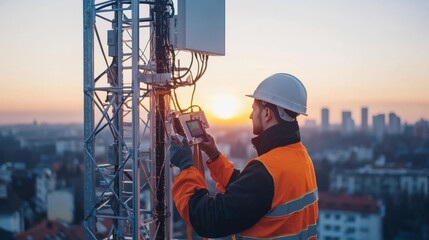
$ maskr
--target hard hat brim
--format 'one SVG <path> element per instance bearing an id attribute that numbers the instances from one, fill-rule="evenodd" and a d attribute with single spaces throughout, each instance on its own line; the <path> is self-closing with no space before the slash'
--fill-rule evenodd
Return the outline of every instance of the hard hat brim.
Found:
<path id="1" fill-rule="evenodd" d="M 261 99 L 256 98 L 254 95 L 250 94 L 246 94 L 245 96 L 249 97 L 254 99 L 261 100 Z M 298 114 L 306 116 L 308 116 L 308 114 L 306 113 L 298 113 Z M 292 111 L 294 110 L 289 110 Z M 285 109 L 287 109 L 286 107 Z"/>

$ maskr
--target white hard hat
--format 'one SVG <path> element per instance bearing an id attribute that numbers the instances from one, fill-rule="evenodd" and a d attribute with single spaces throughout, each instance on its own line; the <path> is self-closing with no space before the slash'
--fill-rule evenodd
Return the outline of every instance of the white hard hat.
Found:
<path id="1" fill-rule="evenodd" d="M 307 116 L 307 94 L 306 90 L 304 86 L 299 79 L 290 74 L 282 73 L 277 73 L 267 78 L 260 83 L 252 95 L 245 95 L 250 97 L 270 103 L 282 108 L 290 110 L 290 111 L 305 115 Z"/>

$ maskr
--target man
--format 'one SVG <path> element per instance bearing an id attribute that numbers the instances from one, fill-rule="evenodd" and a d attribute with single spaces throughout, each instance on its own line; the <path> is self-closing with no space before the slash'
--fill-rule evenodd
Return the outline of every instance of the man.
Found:
<path id="1" fill-rule="evenodd" d="M 173 198 L 180 215 L 201 236 L 216 238 L 238 233 L 242 239 L 316 239 L 316 225 L 318 213 L 317 199 L 318 199 L 316 179 L 312 162 L 305 148 L 300 140 L 299 128 L 296 118 L 299 114 L 306 115 L 307 94 L 304 85 L 295 77 L 289 74 L 279 73 L 273 75 L 262 81 L 253 94 L 248 96 L 254 98 L 253 110 L 250 116 L 253 124 L 253 133 L 258 136 L 253 138 L 252 142 L 258 153 L 258 157 L 249 161 L 245 168 L 241 172 L 235 169 L 233 165 L 218 149 L 212 137 L 208 136 L 209 140 L 200 144 L 201 149 L 209 156 L 207 163 L 211 176 L 217 183 L 216 187 L 220 192 L 214 196 L 210 196 L 204 178 L 193 165 L 191 151 L 185 141 L 185 148 L 172 142 L 170 148 L 170 155 L 171 163 L 180 168 L 181 172 L 175 180 L 173 188 Z"/>

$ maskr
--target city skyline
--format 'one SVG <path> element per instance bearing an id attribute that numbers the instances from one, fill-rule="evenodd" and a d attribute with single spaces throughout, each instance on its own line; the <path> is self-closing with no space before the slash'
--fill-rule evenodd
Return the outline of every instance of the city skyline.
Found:
<path id="1" fill-rule="evenodd" d="M 390 133 L 397 133 L 401 125 L 408 124 L 414 124 L 422 120 L 427 121 L 429 120 L 422 118 L 414 122 L 403 122 L 401 115 L 397 115 L 395 111 L 381 112 L 373 113 L 372 115 L 367 112 L 371 109 L 367 106 L 362 106 L 360 110 L 360 115 L 353 115 L 354 112 L 350 111 L 344 110 L 340 112 L 342 118 L 340 123 L 335 123 L 330 122 L 331 115 L 329 107 L 325 107 L 321 109 L 320 113 L 321 117 L 321 121 L 316 125 L 320 126 L 322 131 L 327 131 L 330 127 L 335 125 L 340 126 L 343 130 L 348 131 L 360 130 L 361 131 L 370 131 L 370 127 L 374 127 L 374 119 L 383 116 L 386 130 Z M 360 121 L 356 121 L 355 119 L 360 119 Z M 315 121 L 310 119 L 309 121 Z"/>
<path id="2" fill-rule="evenodd" d="M 321 127 L 322 131 L 326 129 L 326 125 L 329 129 L 334 126 L 340 128 L 343 123 L 344 112 L 351 113 L 346 117 L 352 120 L 354 128 L 359 130 L 370 131 L 370 128 L 374 126 L 374 117 L 381 115 L 385 116 L 386 131 L 390 131 L 389 120 L 393 118 L 399 118 L 400 125 L 406 125 L 404 124 L 412 125 L 422 120 L 429 121 L 429 118 L 419 117 L 414 121 L 406 121 L 405 118 L 396 111 L 381 111 L 371 112 L 371 106 L 366 105 L 354 111 L 344 110 L 344 109 L 336 111 L 333 114 L 329 106 L 325 106 L 319 109 L 319 116 L 315 118 L 312 116 L 298 116 L 298 121 L 303 127 L 308 123 Z M 217 126 L 228 125 L 234 126 L 236 125 L 251 126 L 251 121 L 249 117 L 243 116 L 243 119 L 238 118 L 228 119 L 224 119 L 216 117 L 211 112 L 205 113 L 209 122 L 213 123 Z M 83 124 L 83 121 L 59 121 L 57 122 L 45 121 L 35 118 L 29 118 L 29 122 L 20 122 L 2 123 L 0 120 L 0 126 L 4 125 L 25 124 Z M 362 117 L 362 111 L 366 111 L 366 123 L 362 125 L 363 118 Z M 324 113 L 327 121 L 323 123 L 323 117 Z M 65 120 L 69 116 L 64 116 Z M 30 117 L 31 112 L 27 113 Z M 331 119 L 337 119 L 334 121 Z"/>

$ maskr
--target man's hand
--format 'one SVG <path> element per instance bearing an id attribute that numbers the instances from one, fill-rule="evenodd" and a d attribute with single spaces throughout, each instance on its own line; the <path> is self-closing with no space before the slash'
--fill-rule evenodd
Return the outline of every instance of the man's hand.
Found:
<path id="1" fill-rule="evenodd" d="M 169 154 L 170 158 L 170 162 L 174 165 L 180 168 L 181 171 L 193 165 L 193 160 L 191 148 L 189 146 L 186 139 L 183 139 L 182 144 L 180 144 L 180 142 L 176 143 L 176 141 L 172 140 L 170 141 Z"/>
<path id="2" fill-rule="evenodd" d="M 214 139 L 211 135 L 207 134 L 207 137 L 208 139 L 200 143 L 199 144 L 200 149 L 205 152 L 211 160 L 214 160 L 218 158 L 220 153 L 220 152 L 217 147 Z"/>

